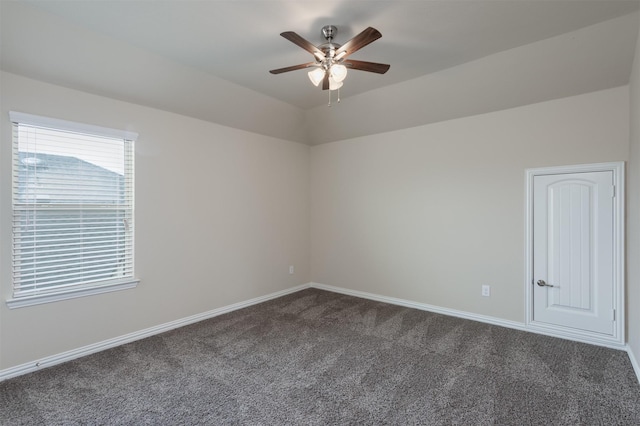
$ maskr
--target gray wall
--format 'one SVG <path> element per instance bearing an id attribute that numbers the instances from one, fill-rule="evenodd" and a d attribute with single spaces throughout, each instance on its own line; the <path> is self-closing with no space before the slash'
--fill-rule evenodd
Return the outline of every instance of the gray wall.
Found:
<path id="1" fill-rule="evenodd" d="M 629 151 L 629 107 L 628 86 L 397 131 L 314 146 L 311 153 L 311 275 L 314 282 L 392 297 L 523 323 L 525 319 L 524 301 L 525 169 L 538 167 L 628 160 Z M 481 284 L 491 284 L 491 298 L 481 298 Z"/>
<path id="2" fill-rule="evenodd" d="M 136 132 L 140 134 L 135 153 L 136 224 L 135 259 L 140 285 L 135 289 L 10 310 L 0 302 L 0 370 L 113 338 L 286 289 L 309 282 L 309 146 L 235 129 L 175 114 L 96 96 L 44 83 L 3 72 L 0 79 L 2 89 L 0 163 L 0 279 L 2 300 L 11 297 L 11 182 L 11 131 L 7 111 L 12 110 Z M 295 265 L 295 275 L 288 274 L 289 265 Z"/>
<path id="3" fill-rule="evenodd" d="M 639 33 L 635 54 L 635 60 L 630 81 L 630 151 L 629 172 L 627 178 L 628 184 L 627 249 L 627 291 L 628 339 L 631 354 L 636 359 L 636 368 L 640 367 L 637 363 L 640 362 L 640 263 L 637 259 L 640 259 L 640 35 Z M 640 376 L 640 371 L 635 372 Z"/>

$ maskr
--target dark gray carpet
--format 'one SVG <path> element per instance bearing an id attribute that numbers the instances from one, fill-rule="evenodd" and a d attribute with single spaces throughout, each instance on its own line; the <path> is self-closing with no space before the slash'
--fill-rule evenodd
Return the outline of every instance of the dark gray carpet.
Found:
<path id="1" fill-rule="evenodd" d="M 598 425 L 640 424 L 640 387 L 625 352 L 557 339 L 318 290 L 311 289 L 0 383 L 0 425 L 207 424 L 279 425 L 302 424 L 457 424 L 542 425 L 579 424 Z"/>

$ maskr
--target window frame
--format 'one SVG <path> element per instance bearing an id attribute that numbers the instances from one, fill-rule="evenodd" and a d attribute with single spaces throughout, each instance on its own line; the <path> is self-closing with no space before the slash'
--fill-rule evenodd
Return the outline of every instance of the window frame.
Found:
<path id="1" fill-rule="evenodd" d="M 130 214 L 133 218 L 135 209 L 134 190 L 135 175 L 134 164 L 135 155 L 134 146 L 138 136 L 136 132 L 126 131 L 40 116 L 18 112 L 10 111 L 9 116 L 12 128 L 12 173 L 11 184 L 12 188 L 11 215 L 15 219 L 17 212 L 15 191 L 18 185 L 18 174 L 16 170 L 18 151 L 16 130 L 18 125 L 24 125 L 108 138 L 122 139 L 128 147 L 125 156 L 131 156 L 123 161 L 130 164 L 130 179 L 126 180 L 128 186 L 127 193 L 131 197 Z M 21 294 L 12 278 L 11 297 L 6 300 L 7 305 L 10 309 L 41 304 L 98 294 L 134 288 L 138 285 L 139 279 L 135 278 L 135 259 L 134 252 L 135 230 L 132 226 L 131 233 L 131 247 L 130 251 L 131 275 L 119 279 L 117 278 L 102 282 L 87 282 L 59 288 L 49 288 L 41 294 Z M 16 245 L 12 242 L 11 252 L 12 266 L 12 277 L 14 276 L 14 264 Z M 12 241 L 15 239 L 15 231 L 12 225 Z M 78 207 L 72 211 L 83 212 L 82 207 Z"/>

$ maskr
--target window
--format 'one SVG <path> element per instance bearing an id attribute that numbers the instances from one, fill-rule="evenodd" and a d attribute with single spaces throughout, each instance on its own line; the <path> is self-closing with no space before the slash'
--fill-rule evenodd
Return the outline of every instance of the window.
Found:
<path id="1" fill-rule="evenodd" d="M 133 145 L 138 134 L 13 112 L 9 115 L 13 125 L 13 204 L 12 247 L 13 298 L 7 301 L 9 307 L 18 307 L 127 288 L 135 287 L 133 256 L 134 224 Z"/>

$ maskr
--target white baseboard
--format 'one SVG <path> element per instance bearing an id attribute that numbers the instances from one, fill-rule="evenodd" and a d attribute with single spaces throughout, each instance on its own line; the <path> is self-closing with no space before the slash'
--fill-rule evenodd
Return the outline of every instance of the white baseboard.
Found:
<path id="1" fill-rule="evenodd" d="M 6 369 L 0 371 L 0 382 L 10 378 L 22 375 L 69 361 L 101 351 L 138 340 L 168 331 L 217 316 L 293 293 L 310 287 L 311 283 L 306 283 L 295 287 L 219 308 L 135 332 L 51 356 Z"/>
<path id="2" fill-rule="evenodd" d="M 427 304 L 370 293 L 353 290 L 312 282 L 310 287 L 362 298 L 416 309 L 481 322 L 519 330 L 528 331 L 523 323 L 477 314 L 445 308 Z"/>
<path id="3" fill-rule="evenodd" d="M 223 307 L 142 330 L 55 355 L 47 357 L 3 370 L 0 370 L 0 382 L 7 379 L 29 373 L 121 345 L 145 338 L 240 309 L 264 302 L 308 288 L 314 288 L 352 296 L 435 313 L 471 320 L 514 329 L 557 337 L 564 337 L 529 329 L 522 323 L 488 316 L 450 309 L 412 301 L 311 282 L 309 283 Z M 628 344 L 625 348 L 637 377 L 640 383 L 640 365 Z M 621 349 L 617 345 L 614 349 Z"/>
<path id="4" fill-rule="evenodd" d="M 309 287 L 362 298 L 387 303 L 451 316 L 529 332 L 591 344 L 608 347 L 619 350 L 626 350 L 638 380 L 640 383 L 640 365 L 631 349 L 628 345 L 622 345 L 613 343 L 594 341 L 588 338 L 584 339 L 578 336 L 572 336 L 536 329 L 529 328 L 523 323 L 501 319 L 493 317 L 445 308 L 427 304 L 369 293 L 317 283 L 311 282 Z"/>
<path id="5" fill-rule="evenodd" d="M 441 314 L 481 322 L 504 327 L 539 334 L 590 344 L 607 347 L 619 350 L 626 350 L 626 345 L 597 340 L 587 337 L 559 332 L 552 330 L 547 330 L 530 328 L 524 323 L 502 319 L 484 315 L 471 313 L 427 304 L 370 293 L 358 291 L 312 282 L 310 287 L 382 302 Z"/>
<path id="6" fill-rule="evenodd" d="M 639 383 L 640 383 L 640 365 L 633 352 L 629 346 L 627 346 L 627 352 L 635 373 Z"/>

